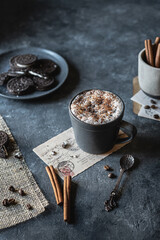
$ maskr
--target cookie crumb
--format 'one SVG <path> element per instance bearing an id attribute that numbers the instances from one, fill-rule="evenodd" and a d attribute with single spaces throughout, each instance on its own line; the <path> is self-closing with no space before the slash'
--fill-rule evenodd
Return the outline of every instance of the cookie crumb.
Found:
<path id="1" fill-rule="evenodd" d="M 26 205 L 26 206 L 28 210 L 32 210 L 34 208 L 29 204 Z"/>

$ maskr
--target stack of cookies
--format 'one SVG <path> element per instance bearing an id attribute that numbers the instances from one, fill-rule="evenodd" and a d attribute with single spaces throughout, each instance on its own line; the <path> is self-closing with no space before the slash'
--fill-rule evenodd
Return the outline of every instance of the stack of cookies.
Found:
<path id="1" fill-rule="evenodd" d="M 17 95 L 24 95 L 36 90 L 40 91 L 44 91 L 49 89 L 53 87 L 55 82 L 55 76 L 58 72 L 59 67 L 56 63 L 49 59 L 38 59 L 36 55 L 30 54 L 26 54 L 24 55 L 20 55 L 12 57 L 9 62 L 10 68 L 7 72 L 3 73 L 0 74 L 0 85 L 6 85 L 7 89 L 10 94 Z"/>

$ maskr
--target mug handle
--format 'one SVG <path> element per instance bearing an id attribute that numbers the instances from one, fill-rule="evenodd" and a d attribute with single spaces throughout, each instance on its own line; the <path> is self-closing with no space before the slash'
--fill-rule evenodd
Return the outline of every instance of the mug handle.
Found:
<path id="1" fill-rule="evenodd" d="M 136 135 L 137 134 L 137 130 L 135 126 L 130 123 L 126 122 L 127 121 L 122 120 L 120 124 L 120 128 L 128 137 L 123 138 L 119 138 L 116 140 L 116 144 L 126 143 L 132 141 Z"/>

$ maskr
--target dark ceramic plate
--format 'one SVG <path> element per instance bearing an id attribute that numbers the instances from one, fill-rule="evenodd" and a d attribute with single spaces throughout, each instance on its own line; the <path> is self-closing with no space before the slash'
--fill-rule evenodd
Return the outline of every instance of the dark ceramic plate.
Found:
<path id="1" fill-rule="evenodd" d="M 45 58 L 53 60 L 53 61 L 59 65 L 60 69 L 59 73 L 55 76 L 56 82 L 55 80 L 55 84 L 52 89 L 45 91 L 35 91 L 31 93 L 25 95 L 19 96 L 11 95 L 7 90 L 6 85 L 2 86 L 0 86 L 0 96 L 7 98 L 19 100 L 23 100 L 39 98 L 47 95 L 54 92 L 56 90 L 64 83 L 67 77 L 68 73 L 68 67 L 67 63 L 63 57 L 52 51 L 40 48 L 32 47 L 28 47 L 30 48 L 23 48 L 17 49 L 7 52 L 0 54 L 0 73 L 5 72 L 9 69 L 9 59 L 13 56 L 15 56 L 21 54 L 25 54 L 29 53 L 34 54 L 40 59 L 41 58 Z"/>

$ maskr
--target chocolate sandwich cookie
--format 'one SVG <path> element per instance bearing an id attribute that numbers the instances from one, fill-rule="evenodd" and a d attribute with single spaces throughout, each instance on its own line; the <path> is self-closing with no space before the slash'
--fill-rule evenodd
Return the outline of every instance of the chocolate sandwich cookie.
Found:
<path id="1" fill-rule="evenodd" d="M 37 77 L 33 77 L 33 81 L 35 85 L 37 90 L 42 91 L 44 91 L 50 89 L 53 85 L 55 81 L 54 77 L 51 77 L 47 79 L 45 79 Z"/>
<path id="2" fill-rule="evenodd" d="M 9 139 L 8 134 L 3 131 L 0 131 L 0 146 L 6 145 L 5 146 L 8 144 Z"/>
<path id="3" fill-rule="evenodd" d="M 32 54 L 23 54 L 25 55 L 20 55 L 15 58 L 15 61 L 18 67 L 24 68 L 28 67 L 32 65 L 36 62 L 37 58 L 38 57 Z"/>
<path id="4" fill-rule="evenodd" d="M 49 74 L 55 73 L 58 68 L 58 65 L 56 63 L 49 59 L 41 59 L 37 60 L 35 65 L 31 67 L 29 71 L 33 72 L 30 74 L 34 73 L 43 74 L 51 75 Z"/>
<path id="5" fill-rule="evenodd" d="M 0 76 L 0 86 L 1 86 L 9 80 L 9 78 L 8 73 L 1 73 Z"/>
<path id="6" fill-rule="evenodd" d="M 19 69 L 16 63 L 16 60 L 17 56 L 13 56 L 9 61 L 9 66 L 10 64 L 11 69 Z"/>
<path id="7" fill-rule="evenodd" d="M 31 90 L 33 89 L 34 84 L 31 78 L 25 76 L 14 78 L 10 80 L 9 81 L 7 84 L 7 88 L 10 93 L 16 95 L 23 95 L 27 93 Z"/>
<path id="8" fill-rule="evenodd" d="M 9 61 L 10 68 L 15 71 L 19 71 L 20 70 L 21 72 L 22 68 L 22 67 L 17 66 L 16 59 L 18 56 L 13 56 Z M 24 68 L 23 67 L 23 69 L 24 69 Z"/>

